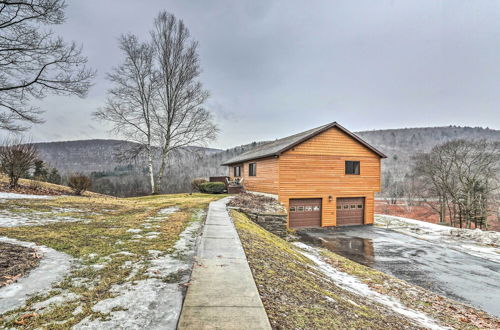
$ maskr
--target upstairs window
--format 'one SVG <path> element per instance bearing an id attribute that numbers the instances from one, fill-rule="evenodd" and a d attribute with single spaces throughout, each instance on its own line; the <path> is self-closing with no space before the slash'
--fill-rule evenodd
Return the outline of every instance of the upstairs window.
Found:
<path id="1" fill-rule="evenodd" d="M 250 163 L 249 166 L 249 176 L 256 176 L 256 163 Z"/>
<path id="2" fill-rule="evenodd" d="M 360 173 L 360 162 L 358 161 L 345 161 L 345 174 L 348 175 L 359 175 Z"/>
<path id="3" fill-rule="evenodd" d="M 233 172 L 234 176 L 235 177 L 240 177 L 241 175 L 241 166 L 236 166 L 233 168 L 234 174 Z"/>

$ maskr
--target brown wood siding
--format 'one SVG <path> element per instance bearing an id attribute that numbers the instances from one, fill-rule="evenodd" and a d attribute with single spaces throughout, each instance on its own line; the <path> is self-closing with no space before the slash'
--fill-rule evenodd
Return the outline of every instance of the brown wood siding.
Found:
<path id="1" fill-rule="evenodd" d="M 278 159 L 273 157 L 264 159 L 247 162 L 243 163 L 242 172 L 243 184 L 246 190 L 273 194 L 277 195 L 279 191 Z M 249 163 L 257 163 L 256 172 L 256 176 L 249 176 Z M 232 170 L 234 166 L 230 166 L 230 176 L 233 178 Z"/>
<path id="2" fill-rule="evenodd" d="M 290 199 L 303 198 L 322 198 L 322 226 L 336 226 L 336 199 L 340 197 L 365 197 L 364 217 L 366 224 L 373 223 L 374 192 L 380 191 L 380 157 L 370 150 L 337 128 L 332 128 L 283 153 L 279 159 L 279 199 L 288 208 Z M 360 175 L 345 175 L 345 160 L 360 161 Z M 331 201 L 328 196 L 332 196 Z"/>

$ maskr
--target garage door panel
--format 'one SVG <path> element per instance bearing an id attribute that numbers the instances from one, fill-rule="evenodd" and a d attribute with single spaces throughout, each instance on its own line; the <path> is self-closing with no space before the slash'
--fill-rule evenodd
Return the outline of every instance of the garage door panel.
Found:
<path id="1" fill-rule="evenodd" d="M 364 197 L 357 197 L 355 198 L 337 198 L 337 216 L 336 214 L 337 222 L 337 226 L 362 225 L 364 224 L 364 208 L 365 206 Z"/>
<path id="2" fill-rule="evenodd" d="M 317 199 L 290 199 L 289 206 L 290 206 L 289 213 L 289 223 L 291 228 L 300 227 L 321 227 L 321 199 Z"/>

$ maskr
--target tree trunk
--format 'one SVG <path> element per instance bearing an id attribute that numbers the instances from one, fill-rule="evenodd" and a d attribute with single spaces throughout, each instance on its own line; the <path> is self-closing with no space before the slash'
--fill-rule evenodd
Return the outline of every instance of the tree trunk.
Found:
<path id="1" fill-rule="evenodd" d="M 168 150 L 169 146 L 167 144 L 162 152 L 161 161 L 161 163 L 157 178 L 158 178 L 156 188 L 155 186 L 156 190 L 155 193 L 158 194 L 159 192 L 159 188 L 161 184 L 164 175 L 165 169 L 166 171 L 166 166 L 168 158 Z"/>
<path id="2" fill-rule="evenodd" d="M 153 164 L 153 160 L 151 148 L 150 146 L 148 149 L 148 170 L 150 178 L 151 190 L 151 194 L 155 194 L 156 192 L 156 188 L 154 174 Z"/>

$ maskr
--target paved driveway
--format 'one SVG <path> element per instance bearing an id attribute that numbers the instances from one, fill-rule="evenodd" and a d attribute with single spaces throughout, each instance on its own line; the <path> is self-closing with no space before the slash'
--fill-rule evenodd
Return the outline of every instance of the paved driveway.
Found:
<path id="1" fill-rule="evenodd" d="M 366 265 L 448 297 L 474 306 L 496 316 L 500 316 L 500 264 L 461 252 L 433 243 L 415 238 L 386 229 L 369 226 L 362 227 L 347 227 L 336 230 L 324 230 L 308 231 L 307 235 L 313 237 L 320 237 L 324 239 L 323 246 L 339 254 L 359 263 Z"/>

